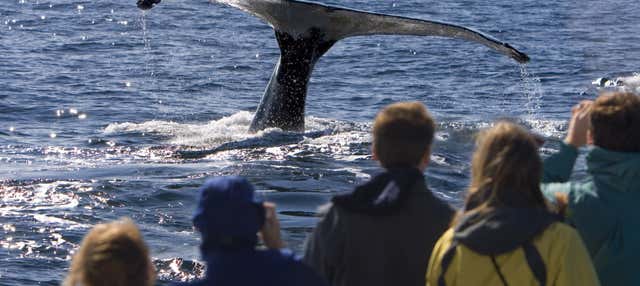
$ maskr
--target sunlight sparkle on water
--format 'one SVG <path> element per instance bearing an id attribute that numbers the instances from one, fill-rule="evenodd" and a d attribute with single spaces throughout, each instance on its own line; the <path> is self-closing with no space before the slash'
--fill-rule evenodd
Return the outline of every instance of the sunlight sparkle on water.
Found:
<path id="1" fill-rule="evenodd" d="M 57 134 L 53 132 L 52 131 L 49 135 L 49 137 L 53 139 L 57 137 Z"/>

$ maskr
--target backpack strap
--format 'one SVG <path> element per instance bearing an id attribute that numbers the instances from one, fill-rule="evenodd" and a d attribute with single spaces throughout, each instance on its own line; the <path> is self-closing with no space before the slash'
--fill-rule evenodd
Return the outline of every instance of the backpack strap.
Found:
<path id="1" fill-rule="evenodd" d="M 547 281 L 547 272 L 546 267 L 542 258 L 539 252 L 532 243 L 531 241 L 523 243 L 522 247 L 524 251 L 527 262 L 534 276 L 538 282 L 540 286 L 545 286 Z"/>
<path id="2" fill-rule="evenodd" d="M 438 279 L 438 286 L 446 286 L 445 274 L 455 255 L 455 251 L 458 245 L 458 242 L 454 239 L 451 243 L 450 245 L 443 256 L 441 263 L 441 272 Z"/>
<path id="3" fill-rule="evenodd" d="M 545 264 L 539 252 L 530 241 L 522 245 L 527 263 L 540 286 L 545 286 L 547 279 L 547 273 Z M 443 256 L 441 263 L 441 272 L 438 279 L 438 286 L 446 286 L 445 274 L 455 255 L 455 251 L 458 245 L 458 241 L 453 240 Z M 494 256 L 491 257 L 494 266 L 504 285 L 508 285 L 495 260 Z"/>
<path id="4" fill-rule="evenodd" d="M 504 286 L 508 286 L 509 285 L 506 280 L 495 258 L 495 256 L 491 255 L 490 257 L 494 267 L 502 282 Z"/>

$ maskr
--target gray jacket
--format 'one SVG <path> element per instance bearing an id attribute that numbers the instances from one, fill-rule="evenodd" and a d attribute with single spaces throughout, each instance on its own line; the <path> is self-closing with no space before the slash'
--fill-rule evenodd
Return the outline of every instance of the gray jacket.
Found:
<path id="1" fill-rule="evenodd" d="M 324 215 L 307 241 L 304 261 L 326 278 L 332 286 L 353 286 L 360 285 L 375 286 L 379 285 L 416 286 L 424 286 L 427 267 L 432 250 L 437 240 L 448 228 L 454 212 L 448 204 L 435 197 L 427 188 L 425 184 L 416 184 L 412 189 L 408 201 L 401 210 L 391 215 L 375 216 L 351 212 L 337 206 L 329 204 L 321 208 Z"/>

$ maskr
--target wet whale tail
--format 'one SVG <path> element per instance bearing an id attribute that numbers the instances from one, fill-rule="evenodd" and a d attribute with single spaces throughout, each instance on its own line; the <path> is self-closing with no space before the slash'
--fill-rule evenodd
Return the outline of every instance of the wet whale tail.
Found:
<path id="1" fill-rule="evenodd" d="M 304 130 L 304 115 L 307 86 L 315 64 L 337 41 L 354 36 L 377 35 L 397 35 L 436 36 L 462 39 L 479 43 L 508 56 L 521 63 L 527 62 L 530 57 L 505 43 L 497 40 L 492 37 L 465 27 L 447 23 L 367 12 L 296 0 L 211 0 L 240 9 L 262 19 L 272 26 L 281 51 L 281 57 L 273 72 L 260 104 L 250 127 L 250 131 L 256 131 L 275 126 L 284 130 L 299 131 Z M 143 3 L 145 7 L 153 6 L 152 2 L 157 4 L 160 0 L 138 0 L 149 4 Z"/>
<path id="2" fill-rule="evenodd" d="M 521 63 L 529 61 L 528 56 L 510 46 L 489 36 L 465 27 L 445 23 L 359 11 L 294 0 L 214 0 L 222 3 L 241 9 L 262 19 L 271 25 L 275 31 L 277 40 L 281 50 L 281 57 L 276 67 L 249 130 L 255 131 L 270 127 L 277 127 L 287 130 L 300 131 L 304 129 L 304 115 L 307 87 L 314 65 L 321 56 L 329 50 L 334 43 L 348 37 L 370 35 L 406 35 L 452 37 L 477 42 L 506 55 Z"/>

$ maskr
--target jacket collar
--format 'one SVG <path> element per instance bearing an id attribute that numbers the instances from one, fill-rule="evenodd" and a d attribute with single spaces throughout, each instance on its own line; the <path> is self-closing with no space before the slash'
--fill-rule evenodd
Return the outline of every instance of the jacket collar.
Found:
<path id="1" fill-rule="evenodd" d="M 503 207 L 499 208 L 489 209 L 483 212 L 471 211 L 464 214 L 454 229 L 454 239 L 461 244 L 482 255 L 497 255 L 511 251 L 519 247 L 541 233 L 550 225 L 559 219 L 546 210 L 541 208 L 515 208 Z"/>
<path id="2" fill-rule="evenodd" d="M 341 207 L 349 211 L 371 215 L 389 215 L 401 210 L 406 203 L 411 192 L 427 190 L 423 173 L 419 170 L 415 168 L 401 168 L 396 169 L 389 169 L 373 178 L 369 181 L 355 188 L 353 192 L 338 195 L 332 198 L 333 204 Z"/>

